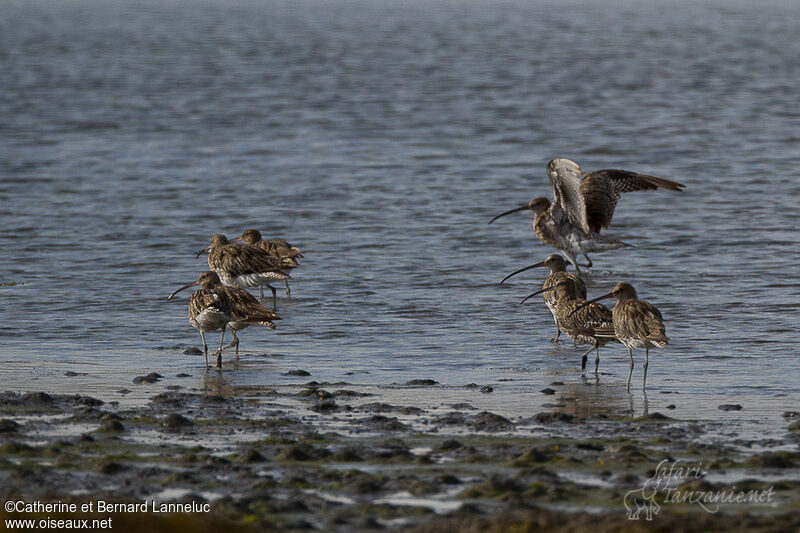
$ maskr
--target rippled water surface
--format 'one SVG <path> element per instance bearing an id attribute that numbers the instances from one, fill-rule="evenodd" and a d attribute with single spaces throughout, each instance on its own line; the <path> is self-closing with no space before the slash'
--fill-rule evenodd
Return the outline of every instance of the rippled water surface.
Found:
<path id="1" fill-rule="evenodd" d="M 543 167 L 552 156 L 571 157 L 586 170 L 619 166 L 685 182 L 686 191 L 633 193 L 622 199 L 609 232 L 636 247 L 593 256 L 588 292 L 594 296 L 627 279 L 665 315 L 670 346 L 652 352 L 647 398 L 651 411 L 675 404 L 674 417 L 749 420 L 758 431 L 783 431 L 780 415 L 800 400 L 796 335 L 799 304 L 800 122 L 800 5 L 790 2 L 490 2 L 464 1 L 132 2 L 11 0 L 0 9 L 0 249 L 0 377 L 2 389 L 76 391 L 122 400 L 118 388 L 135 388 L 128 400 L 144 399 L 162 386 L 133 386 L 130 378 L 152 370 L 168 376 L 189 371 L 194 385 L 298 384 L 313 378 L 382 387 L 424 377 L 497 412 L 519 414 L 537 409 L 548 398 L 537 391 L 558 379 L 580 407 L 642 408 L 641 365 L 637 366 L 632 397 L 624 393 L 628 353 L 620 346 L 601 349 L 601 377 L 579 374 L 579 348 L 549 342 L 553 320 L 540 300 L 518 307 L 519 300 L 540 285 L 544 272 L 530 272 L 498 287 L 503 275 L 552 252 L 533 235 L 528 214 L 516 214 L 486 225 L 491 216 L 551 191 Z M 182 354 L 200 340 L 186 319 L 187 292 L 175 302 L 164 298 L 205 268 L 194 255 L 214 232 L 236 235 L 249 226 L 290 240 L 306 251 L 289 299 L 281 294 L 279 330 L 245 330 L 241 363 L 205 374 L 201 357 Z M 471 382 L 496 388 L 486 396 L 462 387 Z M 297 367 L 311 371 L 310 379 L 282 375 Z M 741 403 L 741 412 L 719 412 L 722 403 Z"/>

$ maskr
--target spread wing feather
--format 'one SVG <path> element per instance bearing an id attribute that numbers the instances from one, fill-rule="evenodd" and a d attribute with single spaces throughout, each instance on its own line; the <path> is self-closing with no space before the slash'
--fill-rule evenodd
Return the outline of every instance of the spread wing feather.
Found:
<path id="1" fill-rule="evenodd" d="M 586 215 L 586 207 L 584 196 L 581 192 L 581 172 L 570 165 L 556 164 L 554 173 L 548 173 L 553 186 L 554 200 L 550 210 L 551 217 L 558 223 L 566 219 L 573 225 L 580 227 L 589 235 L 589 227 Z"/>
<path id="2" fill-rule="evenodd" d="M 588 234 L 590 230 L 596 232 L 608 227 L 612 219 L 617 202 L 623 193 L 644 190 L 652 190 L 660 188 L 677 191 L 681 191 L 684 185 L 673 181 L 646 174 L 618 169 L 604 169 L 588 173 L 580 183 L 580 195 L 584 198 L 585 212 L 583 229 Z"/>

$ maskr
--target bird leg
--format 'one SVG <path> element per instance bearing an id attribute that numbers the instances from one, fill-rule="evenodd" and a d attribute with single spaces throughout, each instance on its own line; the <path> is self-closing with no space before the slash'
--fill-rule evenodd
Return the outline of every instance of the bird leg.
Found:
<path id="1" fill-rule="evenodd" d="M 291 291 L 289 285 L 288 280 L 283 280 L 285 281 L 286 291 L 287 298 L 290 298 L 291 296 Z"/>
<path id="2" fill-rule="evenodd" d="M 590 353 L 595 347 L 596 346 L 591 346 L 587 351 L 582 354 L 581 363 L 582 361 L 581 370 L 585 372 L 585 368 L 587 360 L 588 353 Z"/>
<path id="3" fill-rule="evenodd" d="M 233 336 L 233 341 L 224 347 L 224 349 L 229 349 L 227 348 L 235 347 L 235 356 L 238 361 L 239 357 L 238 350 L 239 344 L 239 340 L 236 334 L 236 330 L 233 329 L 229 327 L 230 330 Z"/>
<path id="4" fill-rule="evenodd" d="M 264 286 L 259 286 L 260 292 L 260 299 L 262 299 L 264 298 L 263 287 Z"/>
<path id="5" fill-rule="evenodd" d="M 560 336 L 561 332 L 561 330 L 559 326 L 558 321 L 556 317 L 554 317 L 554 321 L 556 326 L 557 332 L 556 336 L 550 338 L 550 342 L 557 342 Z"/>
<path id="6" fill-rule="evenodd" d="M 626 386 L 626 391 L 630 393 L 630 383 L 634 366 L 634 362 L 632 353 L 632 349 L 629 348 L 630 368 Z"/>
<path id="7" fill-rule="evenodd" d="M 222 329 L 219 348 L 217 352 L 217 359 L 216 364 L 217 368 L 221 368 L 222 366 L 222 359 L 223 345 L 224 339 L 225 327 L 222 328 Z"/>
<path id="8" fill-rule="evenodd" d="M 207 344 L 205 340 L 203 330 L 198 330 L 200 331 L 201 339 L 203 346 L 206 363 L 206 368 L 209 368 L 208 357 L 208 349 Z"/>
<path id="9" fill-rule="evenodd" d="M 647 370 L 649 362 L 649 350 L 650 349 L 646 348 L 646 354 L 645 361 L 643 365 L 643 390 L 646 390 L 646 382 Z"/>
<path id="10" fill-rule="evenodd" d="M 643 416 L 647 416 L 649 413 L 649 404 L 647 395 L 646 390 L 643 390 Z"/>
<path id="11" fill-rule="evenodd" d="M 595 346 L 596 355 L 595 362 L 595 372 L 596 376 L 598 374 L 599 360 L 600 360 L 599 353 L 599 343 L 596 343 Z"/>
<path id="12" fill-rule="evenodd" d="M 277 309 L 276 304 L 276 289 L 270 285 L 267 285 L 267 287 L 271 290 L 273 298 L 273 311 L 275 311 Z"/>
<path id="13" fill-rule="evenodd" d="M 586 258 L 588 262 L 587 264 L 581 264 L 577 262 L 577 257 L 573 254 L 569 254 L 564 251 L 567 256 L 567 258 L 574 267 L 579 274 L 581 273 L 580 267 L 584 267 L 588 270 L 593 264 L 587 255 L 582 253 Z"/>

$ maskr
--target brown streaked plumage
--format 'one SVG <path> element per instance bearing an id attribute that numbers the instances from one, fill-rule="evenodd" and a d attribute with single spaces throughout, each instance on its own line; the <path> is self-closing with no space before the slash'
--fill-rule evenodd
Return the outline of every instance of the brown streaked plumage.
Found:
<path id="1" fill-rule="evenodd" d="M 619 341 L 629 349 L 630 367 L 626 388 L 629 390 L 634 364 L 632 350 L 644 348 L 646 352 L 645 361 L 643 365 L 643 390 L 646 389 L 646 379 L 649 362 L 649 349 L 656 347 L 662 348 L 666 346 L 670 339 L 666 336 L 662 314 L 658 309 L 647 301 L 638 299 L 635 289 L 629 283 L 621 282 L 611 292 L 591 300 L 589 303 L 608 298 L 617 298 L 617 302 L 612 311 L 614 332 Z"/>
<path id="2" fill-rule="evenodd" d="M 271 289 L 273 296 L 273 309 L 276 309 L 276 289 L 269 284 L 274 281 L 290 279 L 290 275 L 284 272 L 286 268 L 281 260 L 260 249 L 245 244 L 231 243 L 223 234 L 217 234 L 212 237 L 209 245 L 198 252 L 197 257 L 204 251 L 208 250 L 208 261 L 209 269 L 217 273 L 224 285 L 229 286 L 249 287 L 266 286 Z"/>
<path id="3" fill-rule="evenodd" d="M 235 347 L 235 358 L 239 358 L 238 347 L 239 349 L 239 340 L 236 333 L 241 330 L 251 325 L 258 325 L 274 329 L 276 328 L 274 321 L 282 319 L 276 313 L 262 306 L 257 299 L 246 290 L 235 286 L 229 286 L 224 288 L 232 304 L 232 313 L 228 328 L 231 332 L 233 336 L 233 341 L 224 348 Z"/>
<path id="4" fill-rule="evenodd" d="M 198 280 L 182 287 L 170 294 L 167 299 L 171 299 L 179 292 L 194 285 L 201 285 L 200 289 L 194 292 L 190 298 L 188 309 L 188 315 L 191 325 L 200 331 L 206 362 L 206 367 L 209 368 L 208 357 L 208 348 L 204 336 L 204 332 L 221 330 L 220 344 L 217 354 L 216 366 L 221 369 L 221 361 L 225 329 L 232 317 L 233 305 L 225 289 L 221 284 L 219 276 L 213 272 L 206 271 L 201 274 Z"/>
<path id="5" fill-rule="evenodd" d="M 542 293 L 555 292 L 557 297 L 556 306 L 556 314 L 558 326 L 568 336 L 579 344 L 590 344 L 591 346 L 581 357 L 581 369 L 585 370 L 588 355 L 593 349 L 596 353 L 595 366 L 595 373 L 598 373 L 599 361 L 599 348 L 610 342 L 616 341 L 613 332 L 613 321 L 612 312 L 601 304 L 594 303 L 588 304 L 586 300 L 577 297 L 578 286 L 571 278 L 564 278 L 551 287 L 539 290 L 526 297 L 522 302 L 535 295 Z"/>
<path id="6" fill-rule="evenodd" d="M 578 269 L 577 256 L 583 254 L 587 260 L 587 268 L 593 265 L 587 253 L 611 250 L 630 245 L 616 239 L 600 234 L 601 229 L 609 227 L 617 202 L 623 193 L 641 190 L 651 190 L 661 188 L 680 192 L 684 185 L 673 181 L 641 173 L 615 169 L 603 169 L 583 175 L 579 165 L 569 159 L 559 158 L 550 161 L 547 166 L 547 173 L 552 183 L 554 196 L 553 202 L 543 197 L 534 198 L 527 204 L 500 214 L 493 218 L 490 223 L 503 216 L 523 210 L 533 210 L 535 214 L 533 228 L 539 239 L 564 253 L 572 264 Z"/>
<path id="7" fill-rule="evenodd" d="M 554 286 L 563 279 L 570 278 L 575 284 L 578 298 L 585 299 L 587 295 L 584 281 L 579 275 L 566 271 L 567 263 L 563 256 L 556 254 L 551 254 L 543 261 L 524 267 L 513 272 L 504 278 L 500 283 L 500 285 L 513 276 L 530 269 L 546 266 L 551 270 L 543 284 L 541 289 L 547 289 Z M 556 336 L 550 338 L 550 342 L 555 342 L 559 339 L 561 332 L 556 314 L 557 300 L 557 294 L 553 291 L 547 291 L 542 293 L 543 300 L 553 316 L 557 331 Z"/>
<path id="8" fill-rule="evenodd" d="M 231 242 L 241 241 L 248 245 L 258 248 L 281 260 L 285 266 L 285 270 L 288 271 L 298 266 L 296 259 L 304 256 L 299 248 L 292 245 L 283 239 L 277 238 L 266 240 L 262 239 L 261 233 L 255 229 L 248 229 L 243 232 L 241 236 L 231 240 Z M 287 296 L 291 295 L 288 279 L 285 280 Z M 261 295 L 263 298 L 263 287 Z"/>

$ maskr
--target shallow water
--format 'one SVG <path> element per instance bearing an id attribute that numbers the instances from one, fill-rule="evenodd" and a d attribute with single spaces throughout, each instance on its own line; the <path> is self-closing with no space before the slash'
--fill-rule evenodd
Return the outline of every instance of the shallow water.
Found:
<path id="1" fill-rule="evenodd" d="M 529 216 L 520 214 L 486 225 L 493 215 L 550 191 L 543 167 L 552 156 L 571 157 L 587 170 L 620 166 L 685 182 L 686 192 L 633 193 L 622 198 L 610 232 L 636 248 L 594 255 L 589 295 L 608 291 L 617 281 L 629 281 L 664 313 L 671 345 L 652 353 L 646 402 L 650 412 L 676 405 L 670 416 L 735 422 L 764 438 L 786 432 L 782 412 L 798 404 L 800 393 L 794 337 L 800 305 L 800 246 L 796 231 L 800 201 L 800 123 L 795 74 L 800 66 L 800 6 L 792 3 L 566 2 L 290 2 L 50 2 L 6 1 L 0 16 L 0 201 L 0 284 L 0 317 L 0 382 L 5 390 L 75 391 L 135 404 L 175 383 L 195 388 L 301 384 L 311 379 L 380 388 L 393 400 L 463 396 L 476 407 L 518 417 L 570 397 L 575 410 L 644 410 L 639 356 L 631 396 L 624 392 L 628 353 L 614 345 L 601 350 L 600 379 L 579 374 L 579 349 L 549 343 L 553 320 L 541 302 L 516 303 L 539 285 L 544 272 L 521 276 L 499 288 L 501 277 L 552 252 L 532 235 Z M 182 354 L 200 341 L 186 319 L 186 293 L 175 302 L 164 298 L 205 268 L 194 255 L 218 231 L 232 236 L 251 226 L 292 241 L 306 252 L 294 276 L 292 299 L 280 298 L 278 331 L 244 330 L 241 362 L 206 374 L 201 357 Z M 391 387 L 417 377 L 442 383 L 432 391 Z M 154 371 L 169 377 L 157 385 L 132 385 L 132 377 Z M 555 397 L 538 392 L 554 380 L 566 383 Z M 310 379 L 282 375 L 296 367 L 311 371 Z M 490 395 L 463 386 L 470 383 L 495 387 Z M 743 411 L 721 412 L 717 405 L 741 403 Z"/>

